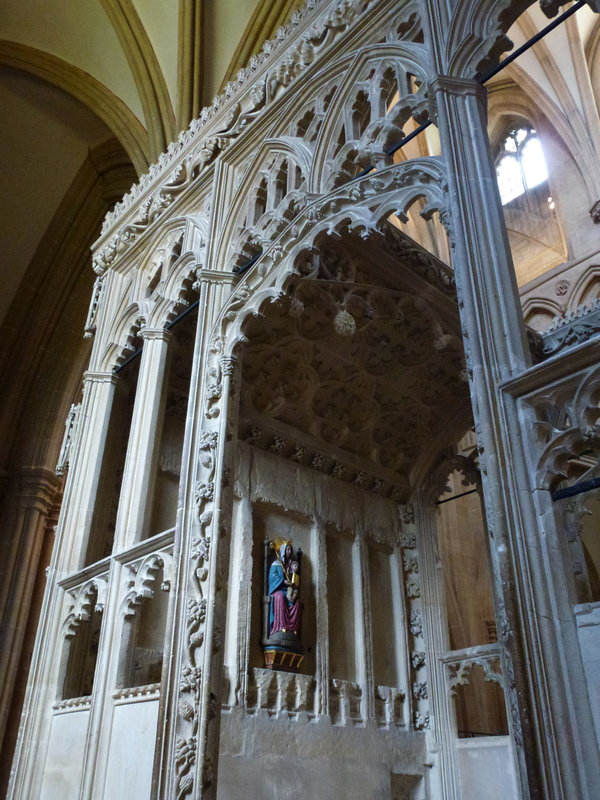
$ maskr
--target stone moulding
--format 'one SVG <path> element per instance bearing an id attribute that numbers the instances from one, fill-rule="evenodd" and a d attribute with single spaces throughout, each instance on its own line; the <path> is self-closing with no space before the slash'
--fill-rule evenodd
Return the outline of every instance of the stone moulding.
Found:
<path id="1" fill-rule="evenodd" d="M 81 697 L 71 698 L 59 701 L 53 704 L 52 708 L 55 713 L 75 712 L 89 709 L 91 705 L 92 696 L 85 696 Z"/>
<path id="2" fill-rule="evenodd" d="M 291 461 L 367 491 L 382 497 L 389 497 L 396 502 L 400 503 L 406 492 L 406 487 L 390 480 L 385 480 L 373 471 L 366 472 L 350 458 L 344 457 L 338 453 L 324 455 L 298 439 L 298 435 L 292 436 L 292 430 L 287 438 L 272 433 L 265 427 L 251 424 L 244 439 L 246 444 L 268 452 L 274 453 Z"/>
<path id="3" fill-rule="evenodd" d="M 113 692 L 113 698 L 116 704 L 124 704 L 132 702 L 140 702 L 154 700 L 160 698 L 160 682 L 147 685 L 123 688 Z"/>

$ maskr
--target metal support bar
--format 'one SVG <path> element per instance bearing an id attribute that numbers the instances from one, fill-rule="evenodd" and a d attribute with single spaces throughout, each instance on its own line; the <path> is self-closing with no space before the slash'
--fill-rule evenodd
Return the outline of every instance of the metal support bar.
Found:
<path id="1" fill-rule="evenodd" d="M 578 2 L 550 23 L 520 47 L 505 58 L 495 67 L 483 77 L 478 78 L 479 83 L 484 84 L 501 71 L 567 19 L 579 10 L 586 5 L 586 0 L 578 0 Z M 430 120 L 422 124 L 398 143 L 387 150 L 386 155 L 391 156 L 430 126 L 433 122 Z M 372 166 L 364 170 L 352 180 L 360 178 L 372 171 Z"/>
<path id="2" fill-rule="evenodd" d="M 572 15 L 586 5 L 586 0 L 580 0 L 549 24 L 507 57 L 483 77 L 479 79 L 480 83 L 484 84 L 515 60 L 549 33 L 556 28 Z"/>
<path id="3" fill-rule="evenodd" d="M 551 499 L 554 501 L 574 496 L 600 487 L 600 476 L 589 480 L 580 482 L 568 487 L 551 492 Z"/>
<path id="4" fill-rule="evenodd" d="M 454 496 L 441 500 L 436 501 L 435 505 L 440 505 L 460 498 L 471 494 L 480 491 L 476 488 L 471 490 L 470 490 Z"/>

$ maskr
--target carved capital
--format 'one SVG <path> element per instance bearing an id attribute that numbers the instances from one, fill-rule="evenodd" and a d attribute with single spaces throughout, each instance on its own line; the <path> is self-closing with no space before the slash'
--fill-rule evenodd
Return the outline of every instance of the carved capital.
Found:
<path id="1" fill-rule="evenodd" d="M 595 224 L 600 223 L 600 199 L 594 203 L 589 212 L 592 219 Z"/>
<path id="2" fill-rule="evenodd" d="M 140 329 L 139 336 L 145 341 L 155 340 L 162 341 L 168 344 L 173 339 L 173 334 L 164 328 L 155 329 L 144 327 Z"/>
<path id="3" fill-rule="evenodd" d="M 23 467 L 19 472 L 18 495 L 18 501 L 21 508 L 35 508 L 44 514 L 49 512 L 55 497 L 60 481 L 52 471 L 43 467 Z"/>
<path id="4" fill-rule="evenodd" d="M 89 370 L 84 372 L 83 379 L 84 385 L 96 383 L 112 383 L 116 385 L 118 381 L 118 377 L 115 373 L 111 372 Z"/>
<path id="5" fill-rule="evenodd" d="M 445 75 L 437 75 L 430 83 L 430 90 L 429 94 L 443 93 L 449 95 L 461 96 L 465 97 L 472 96 L 476 97 L 478 101 L 487 107 L 487 90 L 478 80 Z"/>

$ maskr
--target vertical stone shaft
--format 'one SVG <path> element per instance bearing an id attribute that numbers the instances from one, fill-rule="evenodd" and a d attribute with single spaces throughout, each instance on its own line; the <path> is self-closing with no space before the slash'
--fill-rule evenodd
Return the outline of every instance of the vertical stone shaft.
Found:
<path id="1" fill-rule="evenodd" d="M 25 723 L 21 725 L 13 766 L 9 796 L 30 797 L 35 776 L 40 774 L 44 761 L 38 757 L 38 742 L 45 740 L 49 734 L 47 707 L 57 696 L 56 677 L 58 673 L 56 643 L 58 639 L 62 621 L 63 591 L 56 586 L 56 579 L 80 568 L 90 533 L 117 379 L 112 372 L 87 371 L 84 376 L 84 383 L 79 433 L 74 444 L 74 458 L 70 465 L 65 484 L 64 496 L 43 604 L 40 615 L 40 632 L 36 641 L 23 711 Z"/>
<path id="2" fill-rule="evenodd" d="M 442 653 L 449 650 L 448 619 L 443 575 L 439 563 L 437 540 L 436 510 L 422 495 L 416 505 L 416 522 L 419 538 L 420 571 L 422 578 L 422 603 L 423 625 L 426 632 L 425 645 L 430 706 L 432 715 L 430 736 L 433 740 L 440 759 L 439 779 L 441 786 L 440 797 L 458 798 L 460 794 L 456 762 L 453 756 L 455 721 L 454 711 L 449 697 L 444 667 L 439 658 Z"/>
<path id="3" fill-rule="evenodd" d="M 373 669 L 373 652 L 368 551 L 366 543 L 363 536 L 357 535 L 354 541 L 352 553 L 353 580 L 355 604 L 355 633 L 358 677 L 362 690 L 362 716 L 365 721 L 373 721 L 375 717 L 375 707 Z"/>
<path id="4" fill-rule="evenodd" d="M 523 796 L 561 798 L 597 796 L 597 779 L 590 770 L 596 756 L 593 728 L 585 696 L 577 687 L 585 685 L 573 616 L 569 606 L 568 574 L 557 563 L 551 575 L 539 567 L 547 560 L 548 550 L 560 551 L 560 537 L 548 515 L 543 522 L 535 506 L 527 456 L 537 451 L 532 415 L 501 392 L 501 384 L 530 366 L 524 326 L 487 133 L 485 89 L 476 81 L 438 76 L 430 86 L 430 99 L 436 111 L 443 156 L 447 166 L 456 281 L 476 429 L 482 454 L 483 485 L 489 531 L 500 638 L 504 646 L 504 669 L 507 676 L 512 729 L 517 744 L 518 764 Z"/>
<path id="5" fill-rule="evenodd" d="M 151 498 L 156 470 L 167 385 L 169 346 L 172 336 L 168 331 L 144 328 L 139 332 L 144 341 L 135 399 L 115 533 L 115 549 L 121 549 L 146 536 L 152 507 Z"/>
<path id="6" fill-rule="evenodd" d="M 70 465 L 65 488 L 65 494 L 57 534 L 57 551 L 62 537 L 69 546 L 59 548 L 63 556 L 58 569 L 66 573 L 80 568 L 87 548 L 92 525 L 114 399 L 118 378 L 114 373 L 89 371 L 84 374 L 84 386 L 79 425 L 79 444 L 73 447 L 75 457 Z"/>
<path id="7" fill-rule="evenodd" d="M 396 542 L 391 557 L 391 582 L 394 607 L 396 658 L 398 673 L 398 687 L 405 696 L 403 715 L 403 721 L 406 726 L 410 725 L 412 718 L 411 685 L 409 663 L 410 665 L 410 649 L 408 640 L 407 617 L 407 606 L 405 596 L 402 553 L 400 543 Z"/>
<path id="8" fill-rule="evenodd" d="M 329 619 L 327 585 L 327 558 L 326 527 L 322 520 L 317 519 L 314 524 L 312 532 L 314 543 L 313 552 L 317 553 L 316 564 L 316 691 L 317 696 L 316 707 L 317 715 L 329 715 Z"/>
<path id="9" fill-rule="evenodd" d="M 152 490 L 156 469 L 167 384 L 169 347 L 172 335 L 163 329 L 155 330 L 145 328 L 139 332 L 144 342 L 138 378 L 115 532 L 113 551 L 118 551 L 135 543 L 146 535 L 152 506 Z M 83 795 L 92 797 L 104 783 L 102 779 L 106 769 L 110 739 L 105 733 L 112 723 L 112 691 L 117 681 L 119 650 L 113 646 L 122 637 L 118 627 L 124 622 L 118 611 L 118 598 L 122 568 L 121 563 L 113 562 L 111 566 L 109 593 L 98 654 L 99 668 L 96 675 L 83 781 Z"/>
<path id="10" fill-rule="evenodd" d="M 202 688 L 200 699 L 198 734 L 198 748 L 195 796 L 204 800 L 213 800 L 217 795 L 220 720 L 222 703 L 223 639 L 225 632 L 227 601 L 227 574 L 231 536 L 232 498 L 232 479 L 234 460 L 234 451 L 237 445 L 237 415 L 239 380 L 235 379 L 239 362 L 233 357 L 222 357 L 221 361 L 222 375 L 222 397 L 215 464 L 215 489 L 213 518 L 211 528 L 211 550 L 207 582 L 208 596 L 203 663 Z"/>

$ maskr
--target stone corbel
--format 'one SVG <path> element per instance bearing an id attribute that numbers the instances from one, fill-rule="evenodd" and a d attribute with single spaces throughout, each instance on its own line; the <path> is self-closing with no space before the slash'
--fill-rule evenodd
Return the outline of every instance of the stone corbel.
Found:
<path id="1" fill-rule="evenodd" d="M 77 404 L 72 404 L 65 422 L 65 430 L 58 460 L 55 471 L 57 476 L 64 475 L 69 465 L 81 408 L 81 403 Z"/>
<path id="2" fill-rule="evenodd" d="M 592 206 L 589 212 L 593 222 L 596 224 L 600 223 L 600 198 Z M 599 0 L 598 4 L 600 8 L 600 0 Z"/>

